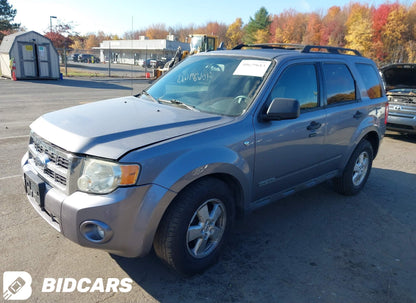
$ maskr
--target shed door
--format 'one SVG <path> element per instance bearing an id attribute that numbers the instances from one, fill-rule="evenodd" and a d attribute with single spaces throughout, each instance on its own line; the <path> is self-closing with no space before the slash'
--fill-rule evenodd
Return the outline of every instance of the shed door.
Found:
<path id="1" fill-rule="evenodd" d="M 36 54 L 35 45 L 34 43 L 26 42 L 19 42 L 19 48 L 20 48 L 19 52 L 21 56 L 21 62 L 22 66 L 21 75 L 23 77 L 36 77 L 37 75 L 37 69 Z"/>
<path id="2" fill-rule="evenodd" d="M 52 75 L 50 75 L 51 70 L 50 65 L 50 61 L 49 44 L 38 44 L 37 47 L 37 56 L 39 72 L 39 77 L 42 78 L 48 78 Z"/>

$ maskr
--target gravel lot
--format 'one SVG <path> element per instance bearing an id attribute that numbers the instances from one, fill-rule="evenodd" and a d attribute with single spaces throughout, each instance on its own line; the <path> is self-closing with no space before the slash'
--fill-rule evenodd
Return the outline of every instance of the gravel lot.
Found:
<path id="1" fill-rule="evenodd" d="M 146 80 L 87 78 L 72 78 L 59 81 L 20 81 L 0 80 L 0 240 L 0 271 L 25 271 L 31 274 L 33 294 L 27 302 L 282 302 L 349 302 L 353 303 L 416 302 L 416 141 L 395 133 L 388 133 L 383 142 L 366 187 L 359 195 L 352 197 L 340 196 L 332 190 L 329 182 L 257 210 L 237 223 L 225 252 L 219 263 L 203 274 L 185 279 L 169 271 L 153 254 L 141 259 L 128 259 L 114 256 L 102 251 L 83 248 L 64 238 L 39 217 L 25 198 L 20 169 L 20 160 L 26 150 L 30 123 L 43 113 L 87 102 L 133 94 L 150 85 Z M 133 286 L 131 292 L 95 292 L 41 293 L 44 278 L 88 278 L 93 281 L 99 278 L 132 278 Z"/>

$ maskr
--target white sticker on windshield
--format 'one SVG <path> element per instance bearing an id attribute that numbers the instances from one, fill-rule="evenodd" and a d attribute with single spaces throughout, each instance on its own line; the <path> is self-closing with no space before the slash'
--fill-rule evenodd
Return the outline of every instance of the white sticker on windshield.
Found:
<path id="1" fill-rule="evenodd" d="M 244 76 L 248 76 L 263 77 L 269 66 L 271 62 L 270 61 L 260 60 L 242 60 L 239 65 L 234 72 L 233 75 Z"/>

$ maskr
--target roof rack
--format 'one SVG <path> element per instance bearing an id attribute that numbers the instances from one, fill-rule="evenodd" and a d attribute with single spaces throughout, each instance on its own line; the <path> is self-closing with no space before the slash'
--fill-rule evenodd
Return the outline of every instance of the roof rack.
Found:
<path id="1" fill-rule="evenodd" d="M 262 44 L 240 44 L 233 48 L 234 50 L 238 50 L 246 47 L 250 48 L 273 49 L 299 50 L 303 53 L 322 52 L 324 49 L 327 53 L 336 54 L 345 54 L 352 53 L 357 56 L 362 56 L 358 50 L 348 48 L 328 46 L 314 45 L 289 44 L 284 43 L 266 43 Z"/>
<path id="2" fill-rule="evenodd" d="M 290 50 L 299 49 L 303 49 L 304 47 L 304 45 L 298 44 L 278 43 L 264 43 L 260 44 L 240 44 L 233 48 L 235 50 L 241 49 L 244 47 L 254 48 L 271 49 L 286 49 Z"/>

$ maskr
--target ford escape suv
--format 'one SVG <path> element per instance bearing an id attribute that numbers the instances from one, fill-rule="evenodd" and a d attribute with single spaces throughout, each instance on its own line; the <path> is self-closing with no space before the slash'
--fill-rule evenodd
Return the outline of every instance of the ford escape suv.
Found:
<path id="1" fill-rule="evenodd" d="M 37 212 L 53 227 L 69 239 L 83 246 L 105 250 L 114 254 L 129 257 L 145 256 L 154 247 L 156 254 L 173 269 L 184 274 L 193 274 L 204 270 L 217 260 L 236 216 L 330 179 L 338 192 L 347 195 L 357 194 L 365 185 L 385 131 L 388 104 L 378 69 L 374 63 L 356 51 L 332 47 L 281 45 L 244 45 L 228 51 L 215 51 L 189 57 L 140 94 L 82 105 L 45 114 L 32 123 L 28 151 L 21 161 L 28 199 Z"/>

